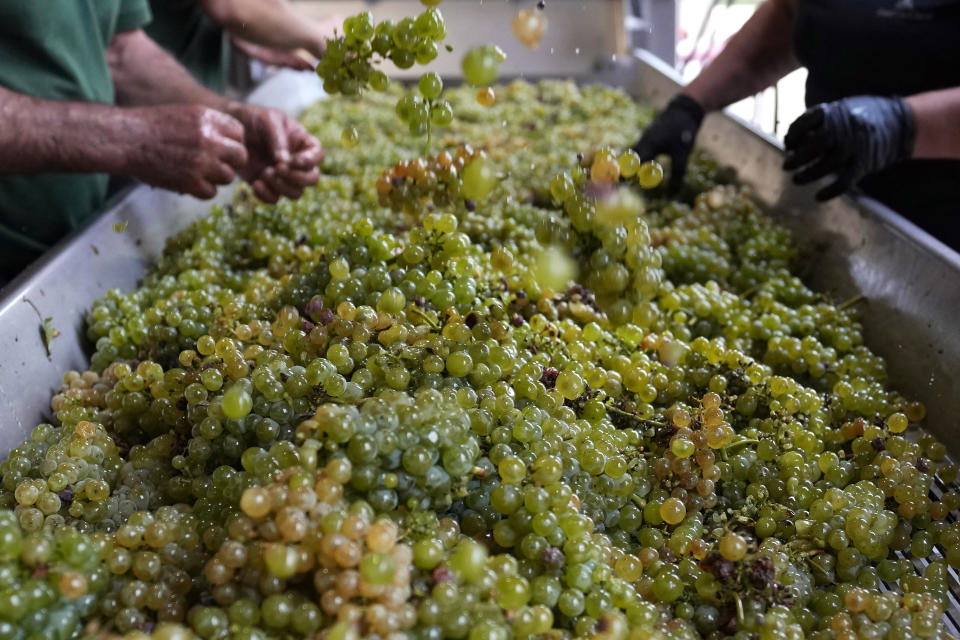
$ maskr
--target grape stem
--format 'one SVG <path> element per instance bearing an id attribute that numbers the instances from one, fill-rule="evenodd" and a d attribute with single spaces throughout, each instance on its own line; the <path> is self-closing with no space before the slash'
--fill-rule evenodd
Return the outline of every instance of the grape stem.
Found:
<path id="1" fill-rule="evenodd" d="M 414 307 L 410 307 L 408 311 L 413 313 L 418 316 L 429 326 L 435 330 L 440 330 L 440 325 L 432 319 L 424 312 Z"/>
<path id="2" fill-rule="evenodd" d="M 859 294 L 855 296 L 840 304 L 837 308 L 839 310 L 844 310 L 850 307 L 866 300 L 865 295 Z"/>
<path id="3" fill-rule="evenodd" d="M 722 448 L 722 452 L 725 454 L 730 454 L 733 450 L 745 445 L 754 444 L 759 444 L 759 439 L 744 439 L 733 443 L 732 443 Z"/>
<path id="4" fill-rule="evenodd" d="M 748 298 L 760 290 L 761 286 L 762 285 L 758 284 L 753 286 L 742 292 L 739 296 L 742 299 L 746 299 Z"/>
<path id="5" fill-rule="evenodd" d="M 630 418 L 646 425 L 665 427 L 666 423 L 648 419 L 642 418 L 637 415 L 627 411 L 625 411 L 616 407 L 611 404 L 605 404 L 606 408 L 615 414 Z"/>
<path id="6" fill-rule="evenodd" d="M 736 603 L 737 619 L 739 625 L 743 625 L 744 621 L 744 611 L 742 601 L 738 593 L 734 592 L 733 595 Z"/>
<path id="7" fill-rule="evenodd" d="M 426 138 L 425 152 L 426 157 L 431 155 L 432 139 L 432 119 L 431 115 L 434 107 L 434 101 L 428 98 L 427 103 L 428 111 Z"/>

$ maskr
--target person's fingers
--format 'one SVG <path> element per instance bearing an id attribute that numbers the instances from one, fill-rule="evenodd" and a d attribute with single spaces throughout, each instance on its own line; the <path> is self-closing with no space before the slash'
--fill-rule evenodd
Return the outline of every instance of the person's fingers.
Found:
<path id="1" fill-rule="evenodd" d="M 846 164 L 845 158 L 835 151 L 831 151 L 817 159 L 808 166 L 794 174 L 793 179 L 794 183 L 798 185 L 803 185 L 820 179 L 830 174 L 839 172 Z"/>
<path id="2" fill-rule="evenodd" d="M 670 192 L 677 192 L 683 187 L 685 175 L 687 168 L 687 162 L 688 158 L 684 154 L 675 153 L 671 155 L 669 187 Z"/>
<path id="3" fill-rule="evenodd" d="M 217 161 L 211 164 L 204 173 L 204 178 L 208 181 L 214 184 L 229 184 L 234 180 L 236 173 L 227 163 Z"/>
<path id="4" fill-rule="evenodd" d="M 261 175 L 261 179 L 271 188 L 273 192 L 291 199 L 295 199 L 299 198 L 304 188 L 290 183 L 280 174 L 272 168 L 267 168 Z"/>
<path id="5" fill-rule="evenodd" d="M 235 139 L 220 137 L 218 141 L 219 147 L 217 154 L 218 159 L 225 163 L 237 171 L 243 170 L 246 166 L 249 160 L 249 156 L 246 147 Z"/>
<path id="6" fill-rule="evenodd" d="M 289 162 L 290 158 L 290 151 L 286 123 L 285 121 L 286 117 L 281 111 L 269 110 L 263 119 L 263 124 L 265 128 L 264 133 L 268 144 L 273 156 L 273 163 L 278 164 L 282 162 Z"/>
<path id="7" fill-rule="evenodd" d="M 198 179 L 188 186 L 185 192 L 200 199 L 211 199 L 217 194 L 217 187 L 206 180 Z"/>
<path id="8" fill-rule="evenodd" d="M 324 155 L 322 148 L 318 146 L 316 148 L 297 153 L 292 156 L 289 165 L 292 169 L 307 171 L 317 167 L 322 162 Z"/>
<path id="9" fill-rule="evenodd" d="M 852 186 L 853 180 L 853 173 L 849 170 L 845 170 L 840 172 L 835 180 L 830 184 L 819 191 L 815 195 L 815 199 L 820 202 L 824 202 L 840 195 L 846 191 Z"/>
<path id="10" fill-rule="evenodd" d="M 309 71 L 313 70 L 315 65 L 313 63 L 297 53 L 290 53 L 287 66 L 292 69 L 300 71 Z"/>
<path id="11" fill-rule="evenodd" d="M 791 124 L 784 139 L 785 145 L 789 148 L 799 146 L 801 140 L 814 130 L 822 126 L 825 119 L 825 115 L 822 106 L 818 105 L 809 109 Z"/>
<path id="12" fill-rule="evenodd" d="M 642 136 L 633 147 L 633 149 L 637 154 L 642 163 L 650 161 L 654 159 L 658 155 L 659 151 L 650 141 L 647 136 Z"/>
<path id="13" fill-rule="evenodd" d="M 290 185 L 297 186 L 302 188 L 315 185 L 319 179 L 320 175 L 319 169 L 313 167 L 307 170 L 299 170 L 292 168 L 278 169 L 278 176 L 285 182 Z"/>
<path id="14" fill-rule="evenodd" d="M 306 169 L 317 165 L 323 160 L 323 150 L 319 141 L 312 135 L 298 122 L 290 122 L 288 128 L 287 133 L 289 149 L 291 153 L 290 165 Z"/>
<path id="15" fill-rule="evenodd" d="M 788 147 L 782 168 L 787 171 L 793 171 L 800 168 L 829 153 L 834 146 L 831 140 L 827 139 L 823 130 L 817 130 L 809 134 L 794 146 Z"/>
<path id="16" fill-rule="evenodd" d="M 825 149 L 821 143 L 811 141 L 800 146 L 799 148 L 788 151 L 784 160 L 782 168 L 786 171 L 794 171 L 812 162 L 824 154 Z"/>
<path id="17" fill-rule="evenodd" d="M 225 137 L 241 143 L 245 141 L 245 130 L 243 124 L 235 118 L 223 112 L 214 110 L 209 110 L 210 116 L 218 133 Z"/>
<path id="18" fill-rule="evenodd" d="M 270 204 L 278 202 L 279 196 L 261 179 L 259 179 L 254 181 L 251 185 L 257 198 L 263 202 Z"/>

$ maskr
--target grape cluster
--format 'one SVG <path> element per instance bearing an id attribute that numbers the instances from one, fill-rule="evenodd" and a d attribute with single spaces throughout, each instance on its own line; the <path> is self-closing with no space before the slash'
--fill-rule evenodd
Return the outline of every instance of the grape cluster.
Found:
<path id="1" fill-rule="evenodd" d="M 359 95 L 368 87 L 382 92 L 389 86 L 389 80 L 385 72 L 373 68 L 374 63 L 390 59 L 399 69 L 410 69 L 414 64 L 427 65 L 438 56 L 438 45 L 446 37 L 446 26 L 441 13 L 432 6 L 415 18 L 405 18 L 395 24 L 390 19 L 376 23 L 372 14 L 368 11 L 346 18 L 343 25 L 343 35 L 328 40 L 325 52 L 316 69 L 317 73 L 323 80 L 324 91 L 330 94 Z"/>
<path id="2" fill-rule="evenodd" d="M 448 126 L 453 120 L 453 111 L 450 103 L 440 98 L 443 88 L 442 80 L 436 73 L 431 72 L 421 77 L 418 84 L 420 96 L 409 94 L 397 102 L 397 113 L 399 118 L 408 125 L 412 135 L 427 135 L 427 152 L 429 152 L 434 126 Z"/>
<path id="3" fill-rule="evenodd" d="M 427 65 L 437 57 L 439 44 L 446 38 L 446 23 L 438 9 L 431 6 L 415 18 L 404 18 L 396 24 L 387 19 L 376 24 L 369 10 L 344 20 L 342 36 L 328 40 L 324 56 L 318 64 L 316 71 L 323 80 L 323 90 L 329 94 L 341 93 L 347 96 L 359 96 L 367 87 L 382 93 L 388 89 L 390 82 L 385 72 L 374 68 L 374 64 L 389 60 L 400 69 L 410 69 L 414 64 Z M 419 87 L 423 97 L 409 96 L 397 102 L 397 113 L 415 135 L 428 134 L 428 149 L 433 125 L 446 126 L 452 121 L 453 113 L 449 103 L 439 99 L 442 89 L 442 82 L 436 73 L 431 72 L 421 77 Z M 360 141 L 360 134 L 354 126 L 347 126 L 341 136 L 341 142 L 348 147 L 354 147 Z"/>
<path id="4" fill-rule="evenodd" d="M 808 289 L 794 273 L 798 250 L 723 168 L 696 154 L 684 193 L 673 199 L 654 186 L 662 172 L 622 150 L 651 114 L 619 91 L 564 82 L 497 86 L 494 104 L 478 105 L 475 88 L 448 89 L 443 96 L 462 117 L 450 123 L 430 160 L 419 160 L 419 133 L 394 126 L 399 89 L 319 102 L 302 119 L 329 149 L 320 183 L 297 202 L 257 203 L 243 187 L 232 201 L 171 238 L 162 257 L 132 292 L 109 291 L 89 309 L 86 333 L 95 347 L 88 372 L 68 372 L 50 404 L 54 414 L 0 463 L 0 638 L 262 639 L 304 637 L 332 640 L 694 639 L 825 640 L 942 638 L 948 585 L 960 563 L 957 474 L 944 445 L 920 430 L 926 409 L 889 389 L 883 362 L 865 346 L 854 303 L 838 305 Z M 335 144 L 346 125 L 364 131 L 353 148 Z"/>
<path id="5" fill-rule="evenodd" d="M 420 214 L 428 208 L 476 208 L 477 201 L 464 197 L 464 183 L 468 175 L 477 174 L 476 168 L 466 170 L 476 159 L 484 157 L 484 153 L 465 145 L 457 148 L 454 153 L 443 151 L 432 157 L 401 162 L 384 172 L 377 181 L 376 186 L 381 206 L 389 207 L 395 211 L 410 214 Z M 478 186 L 471 182 L 466 185 L 466 191 L 476 194 Z"/>
<path id="6" fill-rule="evenodd" d="M 582 281 L 585 286 L 597 296 L 600 305 L 614 323 L 621 324 L 631 320 L 636 322 L 650 311 L 643 303 L 654 294 L 660 283 L 662 258 L 652 245 L 650 231 L 643 217 L 645 205 L 641 197 L 628 187 L 617 188 L 618 180 L 636 178 L 644 188 L 657 187 L 663 172 L 655 162 L 641 164 L 633 150 L 616 156 L 610 149 L 602 148 L 591 157 L 583 157 L 576 171 L 557 174 L 550 182 L 549 190 L 554 202 L 562 206 L 568 220 L 560 220 L 555 216 L 542 219 L 537 227 L 537 239 L 543 244 L 556 244 L 567 247 L 577 243 L 595 247 L 592 251 L 583 253 L 580 273 L 586 274 Z"/>

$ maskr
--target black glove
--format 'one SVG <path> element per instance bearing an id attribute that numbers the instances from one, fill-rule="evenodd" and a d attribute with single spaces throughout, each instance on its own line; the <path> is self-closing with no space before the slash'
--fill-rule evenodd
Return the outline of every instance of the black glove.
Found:
<path id="1" fill-rule="evenodd" d="M 639 156 L 642 162 L 647 162 L 662 154 L 669 156 L 671 160 L 669 188 L 674 192 L 682 186 L 689 156 L 693 148 L 694 141 L 704 117 L 704 110 L 698 102 L 688 96 L 681 94 L 673 98 L 667 106 L 650 124 L 643 132 L 640 139 L 633 148 Z"/>
<path id="2" fill-rule="evenodd" d="M 911 110 L 901 97 L 856 96 L 814 106 L 801 115 L 790 127 L 785 138 L 786 156 L 783 166 L 784 170 L 797 171 L 792 178 L 796 184 L 805 184 L 834 173 L 835 180 L 815 194 L 820 202 L 838 196 L 864 177 L 910 157 L 915 135 L 915 126 Z"/>

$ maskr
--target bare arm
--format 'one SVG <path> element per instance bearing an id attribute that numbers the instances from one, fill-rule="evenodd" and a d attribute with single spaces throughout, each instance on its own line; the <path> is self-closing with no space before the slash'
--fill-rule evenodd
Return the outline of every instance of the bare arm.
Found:
<path id="1" fill-rule="evenodd" d="M 331 30 L 330 25 L 308 19 L 298 14 L 288 0 L 200 0 L 203 9 L 213 20 L 225 28 L 232 36 L 243 39 L 262 46 L 287 50 L 304 49 L 317 58 L 322 57 Z"/>
<path id="2" fill-rule="evenodd" d="M 913 157 L 920 158 L 960 159 L 960 87 L 929 92 L 907 97 L 906 101 L 913 114 L 916 128 Z"/>
<path id="3" fill-rule="evenodd" d="M 122 163 L 126 151 L 124 141 L 137 126 L 135 120 L 118 108 L 97 103 L 63 102 L 39 99 L 11 91 L 0 85 L 0 120 L 6 124 L 0 128 L 0 174 L 52 171 L 69 172 L 81 171 L 100 172 L 114 172 Z M 91 140 L 97 140 L 97 144 L 91 144 Z"/>
<path id="4" fill-rule="evenodd" d="M 708 112 L 720 109 L 770 86 L 782 77 L 799 66 L 794 54 L 792 43 L 792 30 L 797 0 L 768 0 L 759 7 L 738 33 L 729 40 L 724 49 L 710 65 L 684 89 L 683 93 L 693 98 Z"/>
<path id="5" fill-rule="evenodd" d="M 144 108 L 123 108 L 96 103 L 64 102 L 39 99 L 10 91 L 0 86 L 0 120 L 10 125 L 0 128 L 0 174 L 27 174 L 41 172 L 99 172 L 134 176 L 152 185 L 204 197 L 213 197 L 217 185 L 233 181 L 234 168 L 246 166 L 247 155 L 242 143 L 243 127 L 239 122 L 221 112 L 196 105 L 174 105 Z"/>
<path id="6" fill-rule="evenodd" d="M 228 113 L 234 104 L 217 94 L 208 90 L 194 80 L 186 69 L 141 30 L 133 30 L 116 34 L 107 51 L 107 58 L 116 91 L 116 102 L 121 105 L 180 104 L 185 103 L 202 104 Z"/>

